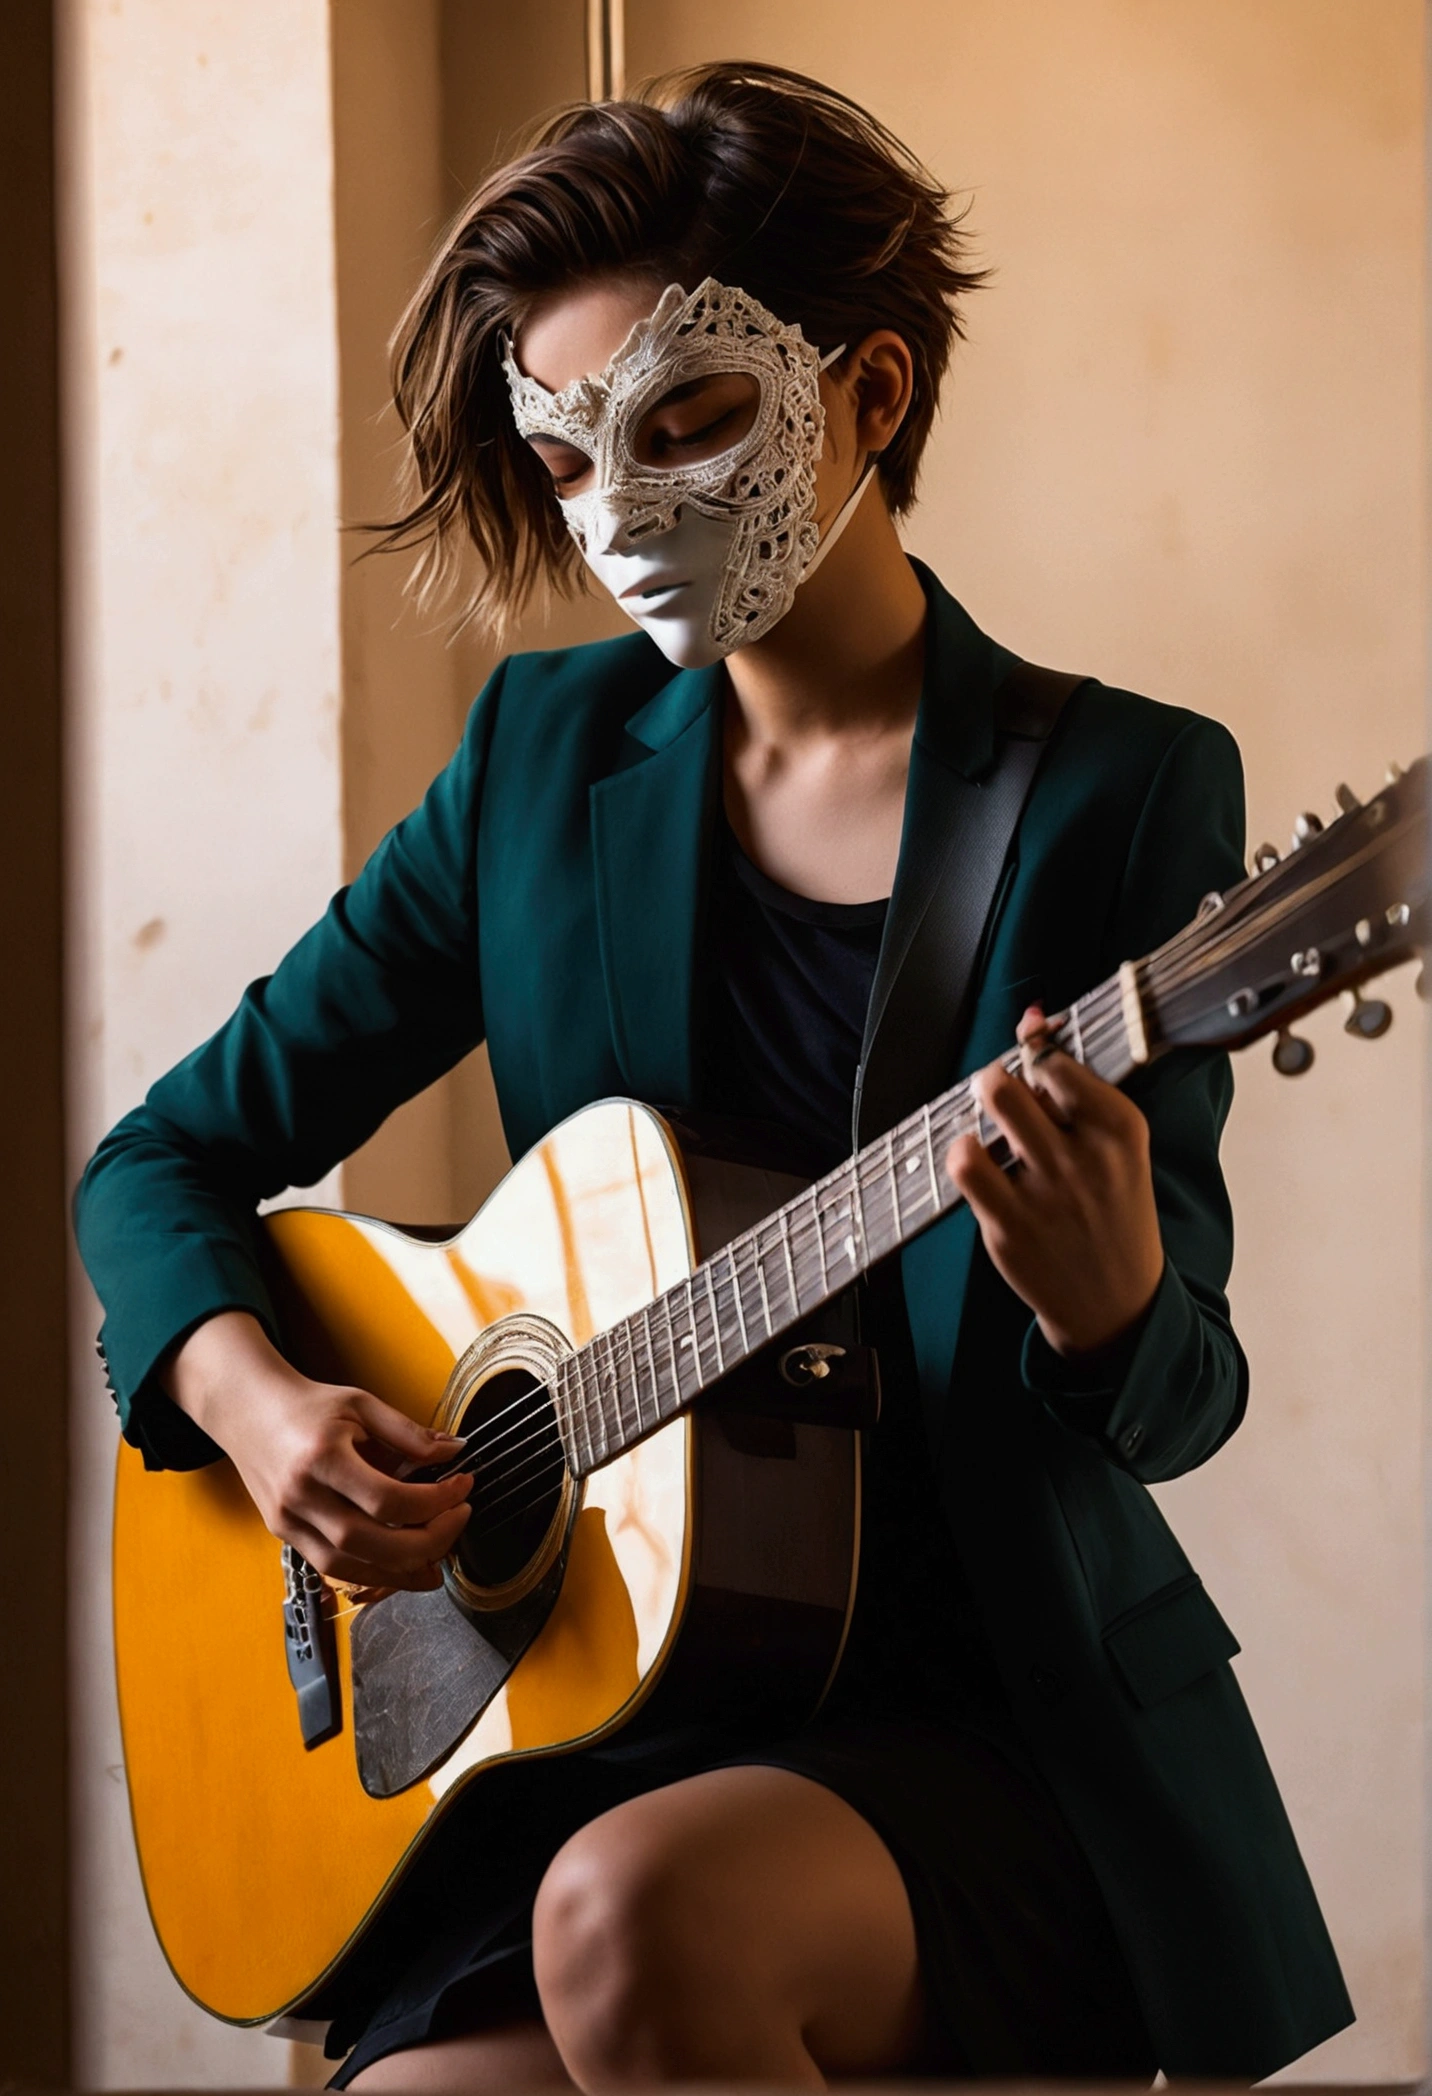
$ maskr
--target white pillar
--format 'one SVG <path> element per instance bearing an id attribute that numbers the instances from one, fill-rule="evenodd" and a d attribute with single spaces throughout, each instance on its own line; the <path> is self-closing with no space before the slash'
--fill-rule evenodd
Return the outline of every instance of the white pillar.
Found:
<path id="1" fill-rule="evenodd" d="M 324 0 L 64 0 L 60 87 L 65 171 L 72 799 L 72 1121 L 76 1163 L 165 1067 L 223 1020 L 241 992 L 319 912 L 341 877 L 338 416 L 328 9 Z M 113 1691 L 107 1567 L 114 1419 L 87 1352 L 97 1313 L 85 1287 L 76 1290 L 74 1650 L 78 2085 L 90 2088 L 283 2084 L 290 2068 L 286 2046 L 214 2022 L 184 1997 L 164 1966 L 145 1912 L 129 1828 Z M 222 1600 L 215 1600 L 214 1664 L 223 1664 Z"/>

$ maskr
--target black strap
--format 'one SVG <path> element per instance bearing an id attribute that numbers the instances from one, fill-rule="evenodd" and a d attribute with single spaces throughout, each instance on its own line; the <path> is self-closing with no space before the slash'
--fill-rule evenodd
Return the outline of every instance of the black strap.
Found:
<path id="1" fill-rule="evenodd" d="M 1056 672 L 1017 661 L 995 694 L 996 757 L 993 768 L 977 782 L 947 774 L 939 865 L 931 870 L 926 907 L 900 953 L 881 954 L 854 1100 L 854 1141 L 860 1148 L 945 1088 L 952 1079 L 953 1059 L 967 1015 L 976 961 L 1008 852 L 1047 741 L 1069 696 L 1089 679 L 1082 675 Z"/>

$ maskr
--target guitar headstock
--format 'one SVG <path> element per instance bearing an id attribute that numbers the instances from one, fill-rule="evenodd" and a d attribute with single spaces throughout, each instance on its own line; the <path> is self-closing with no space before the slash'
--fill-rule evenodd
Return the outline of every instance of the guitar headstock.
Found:
<path id="1" fill-rule="evenodd" d="M 1413 957 L 1432 937 L 1432 889 L 1428 859 L 1428 758 L 1422 757 L 1403 774 L 1394 770 L 1381 793 L 1361 804 L 1346 786 L 1337 788 L 1339 814 L 1325 828 L 1315 815 L 1299 816 L 1291 852 L 1281 861 L 1270 846 L 1259 846 L 1250 877 L 1221 895 L 1208 896 L 1194 922 L 1138 966 L 1138 985 L 1150 1042 L 1157 1047 L 1212 1046 L 1236 1048 L 1276 1031 L 1275 1066 L 1286 1075 L 1298 1074 L 1312 1063 L 1312 1047 L 1286 1031 L 1293 1020 L 1344 990 L 1355 993 L 1347 1030 L 1374 1039 L 1392 1022 L 1388 1006 L 1357 995 L 1363 982 Z"/>

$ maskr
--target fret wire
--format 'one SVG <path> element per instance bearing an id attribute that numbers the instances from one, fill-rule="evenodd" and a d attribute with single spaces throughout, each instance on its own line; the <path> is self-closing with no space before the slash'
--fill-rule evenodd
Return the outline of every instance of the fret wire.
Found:
<path id="1" fill-rule="evenodd" d="M 771 1294 L 766 1266 L 767 1247 L 761 1231 L 753 1229 L 745 1234 L 750 1256 L 750 1269 L 754 1282 L 759 1308 L 759 1317 L 765 1340 L 774 1335 L 778 1321 Z"/>
<path id="2" fill-rule="evenodd" d="M 866 1219 L 863 1187 L 861 1181 L 861 1160 L 858 1152 L 852 1163 L 851 1175 L 852 1189 L 852 1238 L 855 1250 L 854 1264 L 867 1262 L 870 1247 Z"/>
<path id="3" fill-rule="evenodd" d="M 861 1228 L 861 1258 L 868 1267 L 891 1248 L 885 1205 L 893 1197 L 893 1181 L 890 1169 L 891 1138 L 888 1131 L 878 1144 L 869 1146 L 857 1156 L 855 1172 Z"/>
<path id="4" fill-rule="evenodd" d="M 896 1225 L 901 1237 L 905 1234 L 907 1222 L 905 1192 L 913 1170 L 918 1170 L 919 1160 L 914 1147 L 906 1142 L 911 1130 L 907 1120 L 892 1131 L 892 1171 L 894 1183 Z"/>
<path id="5" fill-rule="evenodd" d="M 612 1343 L 610 1330 L 595 1332 L 589 1344 L 595 1372 L 595 1399 L 590 1424 L 593 1464 L 600 1464 L 607 1453 L 607 1422 L 616 1387 L 612 1364 Z"/>
<path id="6" fill-rule="evenodd" d="M 748 1241 L 744 1233 L 726 1245 L 726 1254 L 731 1271 L 733 1300 L 738 1324 L 742 1356 L 747 1358 L 753 1350 L 749 1338 L 742 1295 L 742 1285 L 739 1261 L 739 1248 Z"/>
<path id="7" fill-rule="evenodd" d="M 623 1365 L 621 1358 L 621 1342 L 625 1341 L 628 1361 L 630 1357 L 630 1336 L 624 1319 L 609 1331 L 608 1348 L 612 1378 L 612 1393 L 615 1399 L 615 1414 L 618 1444 L 624 1443 L 627 1435 L 627 1416 L 626 1403 L 629 1368 Z M 609 1442 L 612 1438 L 609 1424 L 610 1414 L 603 1424 L 604 1440 Z"/>
<path id="8" fill-rule="evenodd" d="M 640 1437 L 642 1429 L 635 1350 L 631 1318 L 624 1318 L 616 1328 L 620 1333 L 625 1346 L 627 1361 L 626 1381 L 630 1389 L 635 1416 L 636 1438 Z M 625 1395 L 619 1399 L 619 1413 L 624 1435 L 626 1420 Z"/>
<path id="9" fill-rule="evenodd" d="M 607 1336 L 603 1331 L 593 1331 L 582 1351 L 591 1363 L 591 1390 L 587 1407 L 587 1465 L 594 1468 L 602 1459 L 600 1452 L 600 1430 L 602 1426 L 602 1406 L 604 1399 L 602 1392 L 602 1345 Z"/>
<path id="10" fill-rule="evenodd" d="M 705 1303 L 704 1289 L 700 1285 L 705 1278 L 705 1268 L 699 1267 L 687 1280 L 684 1285 L 688 1301 L 693 1344 L 690 1350 L 696 1372 L 698 1389 L 704 1388 L 714 1377 L 707 1375 L 707 1356 L 711 1350 L 709 1345 L 703 1343 L 702 1310 Z M 719 1347 L 717 1353 L 719 1373 Z"/>
<path id="11" fill-rule="evenodd" d="M 890 1206 L 892 1237 L 885 1250 L 893 1250 L 903 1241 L 904 1229 L 900 1201 L 900 1191 L 895 1162 L 895 1129 L 890 1129 L 884 1139 L 884 1160 L 882 1168 L 885 1190 Z"/>
<path id="12" fill-rule="evenodd" d="M 567 1355 L 559 1363 L 556 1380 L 556 1391 L 559 1401 L 559 1433 L 565 1453 L 571 1466 L 575 1468 L 577 1455 L 573 1422 L 573 1405 L 571 1388 L 573 1355 Z"/>
<path id="13" fill-rule="evenodd" d="M 1085 1060 L 1085 1049 L 1077 999 L 1070 1008 L 1069 1021 L 1072 1033 L 1072 1043 L 1071 1052 L 1082 1064 Z"/>
<path id="14" fill-rule="evenodd" d="M 666 1351 L 670 1364 L 671 1398 L 670 1410 L 663 1416 L 670 1416 L 680 1409 L 683 1398 L 680 1371 L 680 1363 L 672 1307 L 672 1290 L 668 1289 L 659 1300 L 664 1316 L 666 1331 Z"/>
<path id="15" fill-rule="evenodd" d="M 679 1411 L 686 1397 L 681 1371 L 683 1354 L 676 1318 L 676 1288 L 671 1288 L 662 1298 L 665 1313 L 666 1333 L 666 1349 L 670 1363 L 671 1387 L 671 1412 Z"/>
<path id="16" fill-rule="evenodd" d="M 813 1189 L 810 1198 L 813 1219 L 816 1249 L 822 1294 L 828 1292 L 829 1282 L 827 1260 L 819 1201 Z"/>
<path id="17" fill-rule="evenodd" d="M 701 1271 L 705 1280 L 705 1287 L 710 1309 L 718 1378 L 725 1373 L 724 1354 L 721 1341 L 720 1316 L 715 1292 L 714 1269 L 714 1259 L 704 1262 Z"/>
<path id="18" fill-rule="evenodd" d="M 890 1249 L 899 1244 L 903 1237 L 903 1219 L 901 1211 L 899 1182 L 895 1166 L 895 1129 L 888 1131 L 885 1138 L 885 1162 L 884 1169 L 890 1197 L 894 1230 L 894 1242 Z"/>
<path id="19" fill-rule="evenodd" d="M 588 1394 L 586 1376 L 589 1363 L 588 1349 L 584 1347 L 576 1355 L 579 1402 L 578 1409 L 585 1447 L 586 1465 L 589 1470 L 593 1466 Z"/>
<path id="20" fill-rule="evenodd" d="M 696 1290 L 692 1285 L 692 1276 L 688 1275 L 677 1287 L 677 1296 L 686 1317 L 686 1329 L 677 1340 L 677 1360 L 691 1371 L 695 1381 L 690 1397 L 707 1388 L 707 1372 L 700 1356 L 700 1324 L 696 1315 Z M 681 1394 L 686 1395 L 686 1378 L 681 1385 Z"/>
<path id="21" fill-rule="evenodd" d="M 928 1173 L 931 1204 L 937 1214 L 940 1207 L 940 1195 L 933 1146 L 931 1107 L 926 1104 L 921 1113 L 923 1129 L 926 1168 Z"/>
<path id="22" fill-rule="evenodd" d="M 777 1218 L 790 1298 L 792 1321 L 800 1316 L 800 1299 L 794 1264 L 793 1250 L 791 1245 L 788 1207 L 782 1207 Z"/>
<path id="23" fill-rule="evenodd" d="M 763 1250 L 757 1232 L 751 1232 L 749 1240 L 753 1249 L 753 1267 L 760 1295 L 762 1316 L 767 1338 L 774 1336 L 774 1326 L 765 1271 Z"/>
<path id="24" fill-rule="evenodd" d="M 652 1403 L 655 1416 L 653 1424 L 659 1421 L 661 1416 L 658 1378 L 651 1329 L 650 1306 L 639 1313 L 642 1333 L 645 1341 Z M 637 1392 L 637 1410 L 639 1427 L 645 1432 L 646 1424 L 642 1415 L 641 1386 L 638 1381 Z"/>
<path id="25" fill-rule="evenodd" d="M 901 1159 L 902 1169 L 900 1174 L 901 1184 L 912 1193 L 918 1192 L 922 1208 L 930 1198 L 928 1189 L 923 1186 L 918 1188 L 912 1183 L 920 1172 L 922 1161 L 922 1146 L 920 1136 L 919 1115 L 908 1118 L 901 1126 L 907 1140 Z"/>
<path id="26" fill-rule="evenodd" d="M 818 1224 L 820 1243 L 827 1262 L 822 1271 L 822 1288 L 831 1287 L 831 1272 L 848 1253 L 847 1247 L 853 1244 L 852 1207 L 846 1187 L 846 1175 L 843 1171 L 822 1189 L 824 1198 L 817 1197 Z M 833 1251 L 830 1244 L 831 1234 L 835 1237 Z"/>
<path id="27" fill-rule="evenodd" d="M 729 1292 L 736 1325 L 733 1330 L 730 1317 L 726 1318 L 725 1341 L 731 1365 L 745 1358 L 750 1350 L 747 1342 L 742 1287 L 737 1254 L 738 1239 L 728 1242 L 721 1250 L 722 1271 L 720 1277 L 720 1285 Z"/>
<path id="28" fill-rule="evenodd" d="M 602 1446 L 601 1453 L 606 1455 L 607 1423 L 610 1402 L 614 1397 L 620 1424 L 620 1385 L 615 1363 L 613 1332 L 607 1330 L 594 1335 L 592 1344 L 598 1365 L 598 1386 L 597 1427 Z"/>

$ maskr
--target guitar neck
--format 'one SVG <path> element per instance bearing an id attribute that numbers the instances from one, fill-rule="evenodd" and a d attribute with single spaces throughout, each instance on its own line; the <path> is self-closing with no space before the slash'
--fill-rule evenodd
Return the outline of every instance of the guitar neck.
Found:
<path id="1" fill-rule="evenodd" d="M 706 1391 L 760 1348 L 789 1331 L 879 1261 L 961 1203 L 943 1165 L 954 1139 L 973 1132 L 988 1143 L 994 1134 L 965 1079 L 923 1107 L 697 1266 L 689 1276 L 567 1358 L 557 1378 L 557 1403 L 568 1460 L 577 1476 L 597 1469 L 685 1411 Z M 1148 1055 L 1137 974 L 1131 964 L 1079 1000 L 1059 1023 L 1059 1044 L 1103 1079 L 1120 1084 Z M 1017 1048 L 1003 1059 L 1011 1070 L 1020 1062 Z"/>

